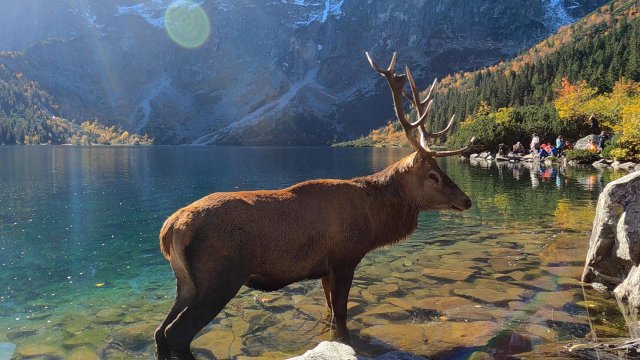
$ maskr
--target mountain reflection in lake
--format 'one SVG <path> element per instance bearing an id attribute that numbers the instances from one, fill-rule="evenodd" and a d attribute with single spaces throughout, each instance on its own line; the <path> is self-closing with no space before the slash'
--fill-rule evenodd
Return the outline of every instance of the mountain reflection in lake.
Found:
<path id="1" fill-rule="evenodd" d="M 152 333 L 174 300 L 174 275 L 158 249 L 158 231 L 164 219 L 178 208 L 210 192 L 284 187 L 306 179 L 327 177 L 348 178 L 379 170 L 408 153 L 405 149 L 266 148 L 250 147 L 45 147 L 14 146 L 0 148 L 0 309 L 0 343 L 16 343 L 15 358 L 149 358 L 154 348 Z M 598 195 L 606 183 L 624 174 L 585 168 L 544 167 L 537 164 L 474 164 L 462 159 L 443 159 L 441 166 L 475 203 L 468 212 L 421 213 L 417 233 L 400 245 L 373 251 L 359 265 L 351 293 L 349 324 L 357 351 L 369 356 L 395 349 L 444 358 L 466 358 L 476 351 L 498 356 L 530 350 L 540 344 L 592 336 L 626 336 L 627 331 L 615 301 L 582 287 L 579 281 Z M 300 353 L 331 337 L 320 281 L 306 281 L 269 294 L 244 288 L 193 344 L 197 355 L 204 359 L 238 357 L 282 358 Z"/>

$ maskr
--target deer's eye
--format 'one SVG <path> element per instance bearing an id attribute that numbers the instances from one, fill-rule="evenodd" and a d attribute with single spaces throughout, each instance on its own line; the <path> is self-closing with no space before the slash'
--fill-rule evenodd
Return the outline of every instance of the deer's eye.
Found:
<path id="1" fill-rule="evenodd" d="M 440 178 L 437 174 L 433 173 L 430 173 L 428 176 L 430 180 L 432 180 L 436 185 L 440 184 Z"/>

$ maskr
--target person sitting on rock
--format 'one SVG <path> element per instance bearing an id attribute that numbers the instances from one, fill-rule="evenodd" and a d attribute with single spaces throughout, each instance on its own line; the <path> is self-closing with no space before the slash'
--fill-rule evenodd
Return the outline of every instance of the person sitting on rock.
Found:
<path id="1" fill-rule="evenodd" d="M 574 145 L 571 141 L 567 140 L 566 142 L 565 140 L 565 145 L 564 150 L 573 150 L 574 146 Z"/>
<path id="2" fill-rule="evenodd" d="M 525 148 L 524 147 L 521 142 L 518 141 L 514 146 L 513 144 L 512 153 L 516 155 L 521 154 L 525 154 L 526 152 Z"/>
<path id="3" fill-rule="evenodd" d="M 504 143 L 500 143 L 498 147 L 498 150 L 497 155 L 504 156 L 508 156 L 508 152 L 509 152 L 508 148 Z"/>
<path id="4" fill-rule="evenodd" d="M 546 144 L 541 144 L 543 145 L 540 145 L 538 150 L 537 153 L 537 154 L 540 159 L 544 159 L 546 157 L 550 155 L 546 150 Z"/>

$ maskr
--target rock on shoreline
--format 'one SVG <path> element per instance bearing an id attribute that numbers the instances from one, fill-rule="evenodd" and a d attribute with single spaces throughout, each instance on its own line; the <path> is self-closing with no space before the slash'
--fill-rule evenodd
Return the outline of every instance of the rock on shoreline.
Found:
<path id="1" fill-rule="evenodd" d="M 404 352 L 398 351 L 393 351 L 374 358 L 367 358 L 357 356 L 354 349 L 347 345 L 336 342 L 323 341 L 315 348 L 306 352 L 302 355 L 289 359 L 290 360 L 424 360 L 424 358 L 419 356 Z"/>
<path id="2" fill-rule="evenodd" d="M 583 282 L 590 283 L 596 289 L 613 291 L 616 298 L 626 304 L 637 313 L 640 308 L 640 171 L 636 171 L 608 184 L 599 197 L 591 236 L 589 249 L 582 278 Z M 636 330 L 640 336 L 640 324 L 636 324 Z"/>

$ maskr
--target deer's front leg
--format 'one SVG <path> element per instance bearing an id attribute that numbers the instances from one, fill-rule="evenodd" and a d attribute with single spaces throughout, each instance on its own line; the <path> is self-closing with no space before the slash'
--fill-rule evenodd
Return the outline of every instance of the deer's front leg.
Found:
<path id="1" fill-rule="evenodd" d="M 346 325 L 347 313 L 347 305 L 349 293 L 353 278 L 355 267 L 347 266 L 332 269 L 329 277 L 331 286 L 330 301 L 333 315 L 336 321 L 336 326 L 337 340 L 346 344 L 350 344 L 350 336 Z"/>
<path id="2" fill-rule="evenodd" d="M 328 308 L 332 311 L 331 290 L 331 280 L 330 276 L 326 276 L 321 279 L 321 280 L 325 295 L 326 299 L 326 304 Z"/>

